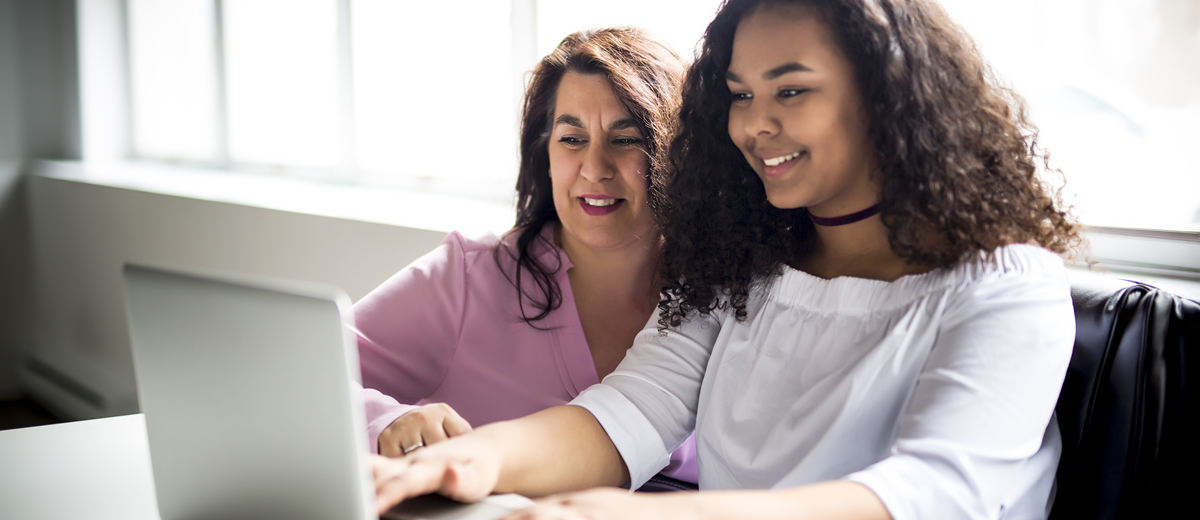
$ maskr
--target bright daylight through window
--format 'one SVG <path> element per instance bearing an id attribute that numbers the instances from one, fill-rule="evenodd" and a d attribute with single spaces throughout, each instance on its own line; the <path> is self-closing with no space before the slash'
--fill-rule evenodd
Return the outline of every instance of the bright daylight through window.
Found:
<path id="1" fill-rule="evenodd" d="M 517 126 L 523 75 L 567 33 L 608 24 L 643 26 L 669 40 L 681 54 L 689 55 L 719 2 L 715 0 L 615 0 L 599 4 L 545 0 L 415 2 L 384 0 L 128 0 L 132 142 L 137 158 L 296 174 L 361 184 L 426 187 L 509 201 L 516 170 Z M 1200 232 L 1200 164 L 1190 158 L 1200 137 L 1200 27 L 1200 3 L 1187 1 L 1061 0 L 941 0 L 949 12 L 974 37 L 1002 80 L 1027 99 L 1031 119 L 1040 129 L 1039 144 L 1051 153 L 1051 166 L 1062 170 L 1067 181 L 1066 197 L 1087 225 Z"/>

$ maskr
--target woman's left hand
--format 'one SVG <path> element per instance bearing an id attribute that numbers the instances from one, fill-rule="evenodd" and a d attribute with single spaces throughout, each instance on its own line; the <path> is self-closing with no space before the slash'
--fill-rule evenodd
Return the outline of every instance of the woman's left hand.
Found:
<path id="1" fill-rule="evenodd" d="M 696 515 L 689 514 L 691 500 L 696 494 L 691 492 L 649 493 L 630 493 L 626 490 L 614 488 L 597 488 L 583 491 L 553 495 L 537 500 L 534 506 L 517 512 L 509 516 L 504 520 L 564 520 L 575 519 L 600 520 L 696 518 Z"/>

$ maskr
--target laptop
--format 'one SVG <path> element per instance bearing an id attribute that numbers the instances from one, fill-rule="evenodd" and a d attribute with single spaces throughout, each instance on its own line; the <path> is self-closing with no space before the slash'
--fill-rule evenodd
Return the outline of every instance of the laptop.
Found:
<path id="1" fill-rule="evenodd" d="M 160 518 L 167 520 L 207 518 L 374 519 L 374 484 L 366 462 L 367 442 L 356 347 L 350 328 L 350 300 L 341 289 L 325 285 L 242 275 L 126 264 L 123 273 L 138 395 L 145 419 Z M 406 501 L 383 516 L 386 520 L 496 519 L 531 503 L 521 496 L 493 496 L 478 504 L 460 504 L 437 496 Z"/>

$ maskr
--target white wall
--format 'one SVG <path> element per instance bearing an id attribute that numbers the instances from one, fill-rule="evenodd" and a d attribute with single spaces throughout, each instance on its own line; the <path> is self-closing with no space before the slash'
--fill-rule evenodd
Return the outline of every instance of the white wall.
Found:
<path id="1" fill-rule="evenodd" d="M 24 176 L 28 159 L 35 157 L 69 159 L 78 157 L 78 109 L 75 64 L 74 7 L 73 0 L 0 0 L 0 400 L 16 397 L 22 393 L 17 370 L 32 341 L 32 266 L 30 254 Z"/>
<path id="2" fill-rule="evenodd" d="M 183 197 L 43 175 L 47 168 L 87 170 L 81 159 L 81 118 L 89 126 L 87 160 L 104 160 L 123 156 L 122 123 L 109 114 L 122 112 L 105 100 L 86 99 L 87 117 L 81 117 L 78 52 L 119 54 L 120 43 L 92 26 L 78 47 L 76 0 L 0 0 L 0 400 L 27 394 L 67 419 L 84 419 L 138 411 L 119 275 L 122 263 L 131 260 L 251 273 L 331 283 L 344 288 L 355 300 L 441 241 L 446 230 L 479 219 L 476 206 L 462 212 L 456 204 L 414 195 L 394 204 L 390 194 L 373 193 L 366 212 L 346 213 L 359 219 L 319 216 L 289 207 L 292 211 L 208 199 Z M 511 209 L 483 209 L 487 221 L 511 224 Z M 86 0 L 79 4 L 84 10 L 100 8 L 100 0 Z M 50 167 L 40 159 L 74 160 Z M 95 70 L 87 69 L 82 76 L 96 82 Z M 307 192 L 338 189 L 309 186 Z"/>
<path id="3" fill-rule="evenodd" d="M 22 353 L 32 342 L 31 309 L 29 303 L 32 293 L 30 281 L 32 268 L 29 253 L 25 200 L 23 189 L 21 160 L 0 159 L 0 400 L 15 398 L 23 394 L 18 379 L 18 367 L 22 360 Z M 0 122 L 5 120 L 0 113 Z"/>
<path id="4" fill-rule="evenodd" d="M 342 287 L 355 300 L 441 241 L 445 232 L 297 213 L 92 184 L 40 175 L 48 166 L 38 162 L 29 180 L 36 295 L 35 303 L 36 347 L 23 374 L 29 392 L 40 402 L 66 418 L 79 419 L 137 412 L 136 394 L 120 279 L 122 263 L 133 261 L 231 271 L 329 283 Z M 87 168 L 79 163 L 52 168 Z"/>
<path id="5" fill-rule="evenodd" d="M 15 276 L 22 271 L 28 272 L 24 259 L 27 249 L 24 230 L 23 209 L 15 200 L 22 163 L 24 145 L 22 133 L 21 99 L 16 11 L 16 3 L 10 0 L 0 0 L 0 399 L 13 397 L 20 392 L 16 380 L 19 351 L 27 339 L 25 332 L 18 324 L 28 322 L 11 313 L 21 311 L 18 294 L 30 294 L 20 281 L 25 277 Z"/>

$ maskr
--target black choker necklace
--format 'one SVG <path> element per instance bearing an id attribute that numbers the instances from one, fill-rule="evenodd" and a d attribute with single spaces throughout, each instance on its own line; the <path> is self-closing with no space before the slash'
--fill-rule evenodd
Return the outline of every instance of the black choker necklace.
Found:
<path id="1" fill-rule="evenodd" d="M 881 211 L 878 203 L 870 207 L 861 211 L 839 217 L 825 218 L 816 216 L 810 213 L 808 215 L 814 224 L 828 227 L 845 225 L 861 221 L 877 214 Z"/>

